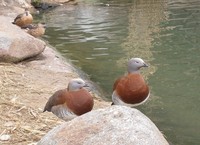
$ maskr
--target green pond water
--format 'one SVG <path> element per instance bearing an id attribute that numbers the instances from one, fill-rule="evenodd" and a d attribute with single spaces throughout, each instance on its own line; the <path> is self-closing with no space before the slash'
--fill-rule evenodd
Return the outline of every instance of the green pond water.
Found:
<path id="1" fill-rule="evenodd" d="M 146 1 L 142 0 L 132 0 L 90 1 L 83 1 L 77 5 L 64 5 L 50 11 L 46 12 L 41 16 L 41 20 L 46 22 L 48 26 L 44 38 L 53 46 L 65 57 L 70 59 L 72 63 L 88 74 L 91 80 L 99 85 L 103 89 L 106 100 L 111 100 L 112 88 L 115 79 L 126 72 L 126 63 L 129 58 L 134 57 L 142 57 L 151 67 L 141 70 L 150 87 L 151 91 L 151 96 L 148 102 L 137 108 L 150 118 L 158 127 L 163 132 L 170 144 L 177 145 L 200 145 L 200 1 L 196 0 L 150 0 Z"/>

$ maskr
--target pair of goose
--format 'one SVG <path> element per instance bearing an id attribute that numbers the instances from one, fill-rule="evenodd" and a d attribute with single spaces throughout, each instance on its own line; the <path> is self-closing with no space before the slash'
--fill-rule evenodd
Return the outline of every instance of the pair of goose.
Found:
<path id="1" fill-rule="evenodd" d="M 25 12 L 21 14 L 18 15 L 14 20 L 13 24 L 14 24 L 20 27 L 26 31 L 26 32 L 35 37 L 39 37 L 43 35 L 45 32 L 46 27 L 45 23 L 32 24 L 33 20 L 33 18 L 29 11 L 27 10 L 29 9 L 25 9 Z"/>
<path id="2" fill-rule="evenodd" d="M 75 78 L 77 79 L 72 79 L 69 83 L 67 88 L 65 89 L 56 91 L 49 99 L 46 104 L 43 112 L 47 111 L 51 112 L 57 116 L 58 117 L 66 121 L 70 120 L 78 116 L 88 112 L 92 110 L 93 108 L 94 103 L 92 95 L 84 88 L 89 86 L 81 79 L 79 78 Z M 148 98 L 150 93 L 149 92 L 149 88 L 147 84 L 145 82 L 141 74 L 140 73 L 140 68 L 144 67 L 148 67 L 148 65 L 140 58 L 133 58 L 128 61 L 127 70 L 128 68 L 128 73 L 125 75 L 121 77 L 116 80 L 113 86 L 112 103 L 112 105 L 122 105 L 132 107 L 139 105 L 145 102 Z"/>
<path id="3" fill-rule="evenodd" d="M 47 111 L 51 112 L 60 118 L 66 121 L 70 120 L 78 116 L 88 112 L 92 110 L 94 103 L 92 95 L 83 87 L 89 87 L 81 78 L 71 79 L 66 89 L 56 91 L 49 99 L 46 104 L 44 108 L 44 112 Z M 149 66 L 140 58 L 133 58 L 128 61 L 127 67 L 128 71 L 127 75 L 121 77 L 116 80 L 113 86 L 112 101 L 112 105 L 122 105 L 132 107 L 139 105 L 143 103 L 148 99 L 149 95 L 149 87 L 145 82 L 140 72 L 140 68 Z M 45 24 L 40 23 L 36 25 L 32 24 L 33 17 L 26 8 L 25 13 L 18 15 L 15 19 L 13 23 L 24 29 L 30 34 L 36 37 L 43 35 L 45 32 Z"/>

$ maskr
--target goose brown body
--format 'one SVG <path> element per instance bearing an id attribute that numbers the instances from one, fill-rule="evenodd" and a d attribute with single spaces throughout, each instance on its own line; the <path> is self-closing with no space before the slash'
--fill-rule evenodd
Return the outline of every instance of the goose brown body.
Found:
<path id="1" fill-rule="evenodd" d="M 77 115 L 81 115 L 88 112 L 92 110 L 94 103 L 92 97 L 90 93 L 84 89 L 80 89 L 82 90 L 69 92 L 68 93 L 67 97 L 66 95 L 68 101 L 66 103 L 67 105 L 72 111 L 74 113 Z"/>
<path id="2" fill-rule="evenodd" d="M 28 10 L 26 10 L 23 14 L 19 14 L 14 20 L 13 24 L 20 26 L 18 27 L 23 27 L 24 26 L 32 23 L 33 22 L 33 18 L 31 14 L 30 14 Z"/>
<path id="3" fill-rule="evenodd" d="M 67 121 L 72 119 L 77 116 L 81 115 L 88 112 L 92 110 L 94 103 L 92 95 L 85 89 L 82 87 L 87 86 L 83 80 L 77 79 L 75 80 L 74 78 L 69 84 L 68 88 L 56 91 L 49 99 L 46 104 L 43 112 L 47 111 L 51 112 L 60 118 Z"/>
<path id="4" fill-rule="evenodd" d="M 116 81 L 114 85 L 114 89 L 119 96 L 122 101 L 129 104 L 135 104 L 139 103 L 143 101 L 147 98 L 149 93 L 149 89 L 143 78 L 140 74 L 129 74 L 125 76 L 120 78 Z"/>
<path id="5" fill-rule="evenodd" d="M 25 29 L 26 32 L 35 37 L 39 37 L 43 35 L 44 35 L 46 27 L 47 26 L 43 23 L 39 23 L 37 24 L 31 24 L 23 26 L 22 29 Z"/>
<path id="6" fill-rule="evenodd" d="M 140 68 L 144 67 L 148 67 L 148 65 L 140 58 L 133 58 L 129 60 L 128 63 L 127 67 L 128 71 L 127 75 L 123 76 L 116 80 L 113 86 L 113 90 L 112 99 L 114 105 L 123 105 L 127 106 L 132 107 L 139 105 L 145 102 L 148 98 L 150 93 L 148 85 L 145 82 L 145 81 L 140 73 Z"/>
<path id="7" fill-rule="evenodd" d="M 93 99 L 90 93 L 86 90 L 82 88 L 83 89 L 81 89 L 77 91 L 69 91 L 66 89 L 60 90 L 54 93 L 49 99 L 49 100 L 46 105 L 44 111 L 48 111 L 51 112 L 52 107 L 59 105 L 61 105 L 65 104 L 67 106 L 70 111 L 77 115 L 81 115 L 88 112 L 92 110 L 94 104 Z"/>

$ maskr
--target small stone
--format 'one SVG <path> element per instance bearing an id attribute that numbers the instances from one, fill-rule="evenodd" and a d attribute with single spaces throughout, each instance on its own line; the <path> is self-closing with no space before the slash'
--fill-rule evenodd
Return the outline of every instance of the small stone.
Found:
<path id="1" fill-rule="evenodd" d="M 32 142 L 34 143 L 30 143 L 27 145 L 37 145 L 37 142 Z"/>
<path id="2" fill-rule="evenodd" d="M 5 141 L 10 140 L 11 136 L 10 138 L 10 135 L 6 134 L 2 135 L 1 134 L 0 139 L 1 141 Z"/>
<path id="3" fill-rule="evenodd" d="M 6 127 L 10 127 L 14 125 L 13 122 L 7 122 L 3 125 Z"/>

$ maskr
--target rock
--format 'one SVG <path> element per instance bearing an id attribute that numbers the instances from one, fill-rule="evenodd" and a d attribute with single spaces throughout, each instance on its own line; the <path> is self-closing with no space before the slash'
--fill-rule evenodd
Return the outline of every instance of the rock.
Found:
<path id="1" fill-rule="evenodd" d="M 66 3 L 75 5 L 76 4 L 78 3 L 74 0 L 32 0 L 31 3 L 36 9 L 41 10 L 45 10 L 57 7 L 58 6 L 62 5 Z"/>
<path id="2" fill-rule="evenodd" d="M 23 60 L 29 58 L 36 56 L 41 53 L 42 53 L 45 48 L 46 44 L 42 41 L 33 37 L 25 32 L 20 28 L 17 26 L 12 24 L 12 19 L 8 18 L 9 17 L 0 16 L 1 25 L 0 30 L 0 62 L 18 62 Z"/>
<path id="3" fill-rule="evenodd" d="M 74 119 L 59 126 L 58 126 L 46 134 L 38 143 L 38 145 L 123 145 L 168 145 L 168 143 L 152 121 L 136 109 L 130 108 L 123 106 L 119 106 L 115 105 L 102 109 L 92 111 Z"/>
<path id="4" fill-rule="evenodd" d="M 41 2 L 46 3 L 59 4 L 68 3 L 70 1 L 75 1 L 73 0 L 41 0 Z"/>
<path id="5" fill-rule="evenodd" d="M 6 134 L 5 135 L 1 135 L 0 138 L 1 141 L 6 141 L 10 140 L 11 136 L 10 138 L 10 135 Z"/>
<path id="6" fill-rule="evenodd" d="M 13 17 L 13 21 L 15 17 L 19 14 L 24 12 L 24 9 L 23 8 L 8 6 L 4 6 L 0 5 L 0 15 L 4 16 Z"/>
<path id="7" fill-rule="evenodd" d="M 43 10 L 48 10 L 46 9 L 54 8 L 61 5 L 61 2 L 57 1 L 47 0 L 32 0 L 31 3 L 36 9 Z"/>
<path id="8" fill-rule="evenodd" d="M 31 0 L 0 0 L 0 5 L 4 6 L 8 6 L 23 7 L 27 7 L 25 8 L 31 7 L 30 2 L 26 2 Z"/>
<path id="9" fill-rule="evenodd" d="M 14 123 L 10 121 L 6 122 L 4 125 L 5 127 L 9 127 L 14 126 Z"/>

